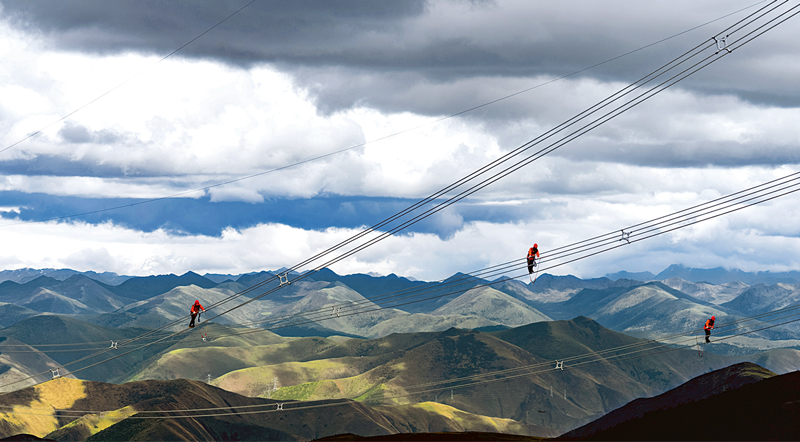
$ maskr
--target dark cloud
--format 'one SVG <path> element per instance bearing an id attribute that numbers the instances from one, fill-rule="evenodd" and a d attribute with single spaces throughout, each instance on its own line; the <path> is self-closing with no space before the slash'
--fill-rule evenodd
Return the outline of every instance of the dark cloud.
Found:
<path id="1" fill-rule="evenodd" d="M 258 1 L 181 51 L 182 55 L 217 58 L 235 64 L 271 61 L 290 55 L 298 59 L 322 59 L 332 56 L 368 33 L 390 33 L 401 20 L 422 14 L 425 10 L 425 0 L 378 2 L 362 0 L 331 0 L 299 1 Z M 52 37 L 53 44 L 69 49 L 113 53 L 130 50 L 138 50 L 166 54 L 186 43 L 247 4 L 247 0 L 230 0 L 211 3 L 185 0 L 166 2 L 153 0 L 137 1 L 96 2 L 84 0 L 67 3 L 55 0 L 39 0 L 31 2 L 3 2 L 4 9 L 18 25 L 43 32 Z"/>
<path id="2" fill-rule="evenodd" d="M 180 51 L 181 56 L 211 58 L 242 67 L 267 61 L 296 76 L 300 85 L 311 90 L 324 113 L 360 104 L 387 110 L 398 109 L 436 115 L 464 109 L 455 101 L 446 101 L 436 96 L 436 86 L 466 78 L 491 77 L 495 78 L 568 75 L 751 5 L 743 2 L 672 2 L 655 6 L 649 2 L 553 2 L 504 6 L 493 2 L 355 1 L 259 1 Z M 197 2 L 118 1 L 112 2 L 42 0 L 4 3 L 4 9 L 18 24 L 50 35 L 53 44 L 71 50 L 117 53 L 132 50 L 168 54 L 242 6 L 247 1 Z M 793 23 L 788 22 L 705 72 L 687 81 L 685 86 L 708 92 L 731 93 L 762 103 L 793 106 L 800 104 L 800 89 L 793 86 L 796 77 L 789 54 L 795 53 Z M 743 17 L 745 12 L 582 73 L 602 80 L 633 81 Z M 417 101 L 409 103 L 405 91 L 418 84 Z"/>

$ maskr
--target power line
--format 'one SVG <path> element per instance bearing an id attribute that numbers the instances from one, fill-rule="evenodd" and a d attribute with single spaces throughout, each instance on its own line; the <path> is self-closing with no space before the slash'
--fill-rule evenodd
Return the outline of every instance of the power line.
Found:
<path id="1" fill-rule="evenodd" d="M 728 213 L 765 202 L 800 190 L 800 171 L 788 175 L 714 200 L 710 202 L 693 206 L 692 211 L 682 210 L 670 215 L 662 216 L 654 219 L 666 224 L 671 229 L 653 232 L 659 224 L 652 221 L 640 223 L 634 226 L 650 226 L 651 228 L 643 238 L 633 237 L 633 243 L 714 218 Z M 307 324 L 332 319 L 327 313 L 320 318 L 320 313 L 329 311 L 327 306 L 314 312 L 302 312 L 292 316 L 264 321 L 273 323 L 266 328 L 222 335 L 218 337 L 242 335 Z M 346 317 L 400 306 L 451 295 L 462 291 L 459 290 L 421 299 L 394 304 L 390 306 L 373 308 L 374 302 L 378 297 L 364 300 L 371 305 L 354 307 L 345 305 L 346 311 L 340 315 Z M 185 329 L 111 358 L 69 373 L 74 373 L 130 353 L 141 348 L 157 343 L 170 344 L 167 340 L 180 334 Z M 594 250 L 577 258 L 570 257 L 576 253 L 568 249 L 571 253 L 564 255 L 572 262 L 590 257 L 628 244 L 619 244 L 607 243 L 608 247 L 604 249 Z M 514 260 L 511 266 L 504 264 L 490 267 L 491 271 L 499 271 L 503 274 L 520 267 L 524 268 L 524 265 L 513 266 Z M 442 290 L 437 288 L 433 290 L 413 291 L 403 293 L 403 298 L 414 297 L 433 291 Z M 679 226 L 673 226 L 676 218 L 675 214 L 679 214 L 690 221 Z M 113 350 L 106 349 L 100 352 L 80 359 L 64 366 L 65 367 Z M 545 253 L 542 259 L 557 260 L 558 250 L 564 247 L 554 249 L 555 253 Z M 478 285 L 472 288 L 486 287 L 506 281 L 500 280 Z M 547 270 L 566 264 L 562 263 L 549 263 L 547 268 L 541 270 Z M 15 382 L 17 383 L 49 373 L 43 372 Z M 461 283 L 467 279 L 476 278 L 473 274 L 455 281 Z M 704 218 L 697 219 L 698 214 L 708 215 Z M 126 341 L 123 345 L 133 343 L 134 339 Z M 285 322 L 289 319 L 299 319 L 299 321 Z M 567 247 L 574 249 L 575 243 Z M 597 249 L 598 245 L 593 243 L 592 247 Z M 756 201 L 754 195 L 761 199 Z M 524 277 L 524 274 L 513 278 Z M 618 238 L 611 241 L 619 242 Z M 0 386 L 5 387 L 12 384 Z"/>
<path id="2" fill-rule="evenodd" d="M 286 284 L 301 280 L 320 269 L 342 260 L 459 201 L 538 159 L 650 98 L 732 52 L 736 49 L 786 21 L 798 13 L 788 14 L 800 6 L 796 6 L 777 16 L 785 18 L 776 23 L 774 18 L 745 35 L 749 40 L 738 40 L 729 45 L 725 51 L 720 50 L 686 67 L 681 66 L 714 46 L 718 46 L 716 37 L 729 31 L 728 36 L 769 17 L 782 4 L 766 11 L 766 6 L 677 58 L 636 82 L 578 115 L 450 185 L 389 218 L 290 268 L 286 273 Z M 423 206 L 430 203 L 475 179 L 539 144 L 556 136 L 562 137 L 539 151 L 522 159 L 445 201 L 324 263 L 290 281 L 289 272 L 307 265 L 397 220 Z M 586 123 L 581 122 L 615 102 L 661 77 L 671 75 L 653 88 L 643 92 L 612 110 Z M 206 320 L 212 320 L 250 303 L 283 287 L 283 280 L 280 285 Z M 250 291 L 281 278 L 272 277 L 211 306 L 213 308 L 235 299 Z M 81 371 L 128 354 L 132 350 L 71 372 Z M 566 135 L 558 135 L 578 123 L 584 125 Z M 146 345 L 155 344 L 182 333 L 185 329 Z M 152 332 L 161 331 L 165 326 Z M 668 74 L 674 69 L 677 73 Z M 132 342 L 142 337 L 127 341 Z M 741 23 L 746 23 L 736 28 Z"/>
<path id="3" fill-rule="evenodd" d="M 243 324 L 233 324 L 229 326 L 249 326 L 265 324 L 263 328 L 243 331 L 214 334 L 215 339 L 294 327 L 382 310 L 393 309 L 406 305 L 459 294 L 466 290 L 445 291 L 476 280 L 481 282 L 470 289 L 477 289 L 505 283 L 506 279 L 486 282 L 477 276 L 487 277 L 482 271 L 477 271 L 438 287 L 403 290 L 376 296 L 352 303 L 340 303 L 310 311 L 305 311 Z M 690 226 L 738 210 L 765 202 L 800 190 L 800 177 L 797 172 L 784 177 L 714 200 L 719 207 L 715 209 L 707 203 L 693 206 L 700 209 L 690 212 L 683 210 L 676 212 L 686 217 L 690 222 L 678 227 L 667 224 L 671 228 L 666 231 L 658 231 L 643 238 L 634 238 L 634 242 L 660 235 L 681 228 Z M 493 277 L 508 274 L 518 269 L 525 269 L 525 264 L 514 264 L 524 260 L 520 259 L 488 268 Z M 592 251 L 577 258 L 571 258 L 576 252 L 569 253 L 561 257 L 572 262 L 612 250 L 628 243 L 618 244 L 620 239 L 613 239 L 610 247 Z M 555 253 L 545 253 L 541 261 L 552 255 L 556 256 L 548 259 L 548 267 L 539 271 L 548 270 L 566 264 L 558 262 L 557 252 L 564 247 L 554 249 Z M 663 223 L 672 221 L 676 218 L 671 215 L 655 218 Z M 793 187 L 787 193 L 787 186 L 776 188 L 776 183 L 786 184 L 794 182 Z M 379 306 L 375 301 L 393 301 L 392 305 Z M 420 298 L 423 295 L 442 291 L 446 292 L 441 294 Z M 761 200 L 753 201 L 753 195 L 759 191 Z M 710 215 L 705 218 L 697 219 L 699 213 Z M 509 279 L 521 278 L 527 275 L 524 273 Z M 336 310 L 336 317 L 331 313 L 331 309 Z M 737 199 L 739 206 L 732 208 Z M 636 224 L 638 226 L 646 225 L 650 222 Z M 597 244 L 593 244 L 593 248 L 598 248 Z"/>
<path id="4" fill-rule="evenodd" d="M 439 391 L 461 389 L 491 383 L 548 373 L 553 373 L 552 362 L 547 361 L 528 365 L 439 381 L 402 387 L 407 392 L 382 398 L 382 400 L 409 397 Z M 188 418 L 251 414 L 269 412 L 266 407 L 274 407 L 277 403 L 294 404 L 307 404 L 287 408 L 279 407 L 275 412 L 281 411 L 300 410 L 331 406 L 353 404 L 351 399 L 326 399 L 309 402 L 290 400 L 266 404 L 188 409 L 164 410 L 150 410 L 139 412 L 134 416 L 120 418 L 146 419 L 159 418 Z M 564 361 L 574 361 L 571 365 L 561 367 L 563 371 L 604 363 L 618 362 L 631 359 L 636 359 L 685 349 L 686 345 L 678 343 L 663 343 L 652 339 L 565 358 Z M 48 410 L 47 416 L 56 411 L 60 416 L 83 417 L 87 414 L 112 413 L 115 411 L 92 410 L 46 409 L 28 408 L 32 410 Z M 800 317 L 783 322 L 715 339 L 714 343 L 780 326 L 800 321 Z M 445 386 L 418 391 L 407 391 L 410 389 L 440 385 L 464 380 L 473 382 L 466 384 Z M 755 315 L 749 318 L 762 317 L 769 314 L 776 314 L 792 310 L 800 309 L 800 303 L 793 306 L 771 312 Z M 233 411 L 201 415 L 187 413 L 228 410 L 236 409 L 259 409 L 255 411 L 239 412 Z M 647 348 L 629 351 L 621 354 L 608 355 L 612 352 L 632 349 L 649 344 Z M 2 406 L 1 408 L 15 408 L 9 414 L 38 414 L 20 411 L 14 406 Z M 183 413 L 189 414 L 184 416 L 138 416 L 153 414 L 166 414 Z M 475 381 L 475 379 L 493 375 L 508 375 L 500 378 Z M 696 329 L 666 337 L 670 339 L 695 332 L 700 329 Z M 721 324 L 720 328 L 732 326 L 742 320 L 727 324 Z M 785 317 L 774 320 L 780 320 L 797 316 L 799 312 Z M 662 350 L 642 355 L 643 352 L 658 349 Z M 528 370 L 524 373 L 509 374 L 521 370 Z M 309 405 L 314 402 L 327 402 L 323 404 Z M 745 327 L 737 327 L 733 330 L 743 329 Z M 585 361 L 579 359 L 593 358 Z M 77 413 L 74 415 L 67 415 L 67 413 Z"/>
<path id="5" fill-rule="evenodd" d="M 716 218 L 723 215 L 772 200 L 796 192 L 800 189 L 800 171 L 731 195 L 715 199 L 713 204 L 707 203 L 696 205 L 693 211 L 682 210 L 650 221 L 637 224 L 638 227 L 648 227 L 641 232 L 625 229 L 632 233 L 624 243 L 619 236 L 619 230 L 581 242 L 558 248 L 545 252 L 540 260 L 540 265 L 547 261 L 548 267 L 541 268 L 537 271 L 549 270 L 578 260 L 583 259 L 636 242 Z M 267 330 L 303 325 L 322 320 L 333 319 L 332 310 L 336 311 L 337 317 L 369 311 L 382 310 L 457 294 L 465 290 L 449 291 L 445 293 L 412 301 L 376 307 L 376 302 L 399 301 L 449 289 L 476 281 L 482 282 L 482 278 L 498 277 L 525 268 L 524 257 L 467 274 L 444 284 L 433 287 L 424 287 L 402 290 L 347 303 L 335 303 L 315 310 L 284 315 L 237 325 L 252 325 L 268 323 Z M 506 282 L 502 280 L 478 285 L 469 288 L 487 287 L 496 284 Z M 601 242 L 594 239 L 605 237 Z M 513 278 L 525 277 L 524 274 Z M 580 258 L 571 258 L 578 254 Z"/>

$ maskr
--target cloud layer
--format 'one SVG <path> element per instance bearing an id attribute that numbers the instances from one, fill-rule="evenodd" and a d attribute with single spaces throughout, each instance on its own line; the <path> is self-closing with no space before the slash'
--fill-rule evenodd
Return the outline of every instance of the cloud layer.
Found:
<path id="1" fill-rule="evenodd" d="M 1 3 L 0 52 L 5 68 L 0 80 L 0 194 L 1 234 L 10 235 L 5 267 L 79 266 L 83 269 L 133 274 L 199 271 L 234 273 L 286 266 L 404 208 L 533 139 L 757 9 L 752 2 L 493 2 L 256 2 L 219 24 L 247 2 L 120 2 L 109 3 L 40 1 Z M 687 80 L 449 208 L 413 226 L 391 242 L 399 247 L 397 254 L 377 245 L 338 265 L 340 271 L 370 271 L 436 279 L 514 258 L 532 242 L 560 245 L 666 213 L 791 173 L 800 162 L 799 131 L 797 29 L 791 20 Z M 673 235 L 637 252 L 625 249 L 613 260 L 556 269 L 592 277 L 607 271 L 658 271 L 670 264 L 739 266 L 749 271 L 790 268 L 797 259 L 777 244 L 793 242 L 797 232 L 775 220 L 775 207 L 753 209 L 718 226 Z M 60 252 L 36 257 L 24 240 L 58 243 Z M 162 58 L 218 23 L 214 28 L 166 60 Z M 159 243 L 137 245 L 133 238 L 156 238 Z M 769 245 L 765 254 L 755 245 L 757 237 Z"/>

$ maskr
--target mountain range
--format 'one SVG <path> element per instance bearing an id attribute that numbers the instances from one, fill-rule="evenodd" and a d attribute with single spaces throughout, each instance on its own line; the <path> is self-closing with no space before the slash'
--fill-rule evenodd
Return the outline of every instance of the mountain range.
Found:
<path id="1" fill-rule="evenodd" d="M 486 330 L 517 326 L 538 321 L 568 319 L 583 315 L 593 318 L 608 328 L 637 336 L 652 338 L 697 330 L 711 314 L 717 316 L 720 327 L 754 315 L 762 315 L 800 303 L 800 284 L 778 283 L 749 285 L 743 282 L 694 282 L 670 276 L 677 273 L 707 276 L 712 273 L 725 280 L 743 273 L 731 270 L 724 278 L 720 269 L 692 269 L 673 265 L 661 274 L 671 277 L 662 281 L 598 278 L 585 280 L 571 276 L 540 275 L 535 284 L 504 278 L 489 281 L 460 273 L 439 282 L 418 281 L 396 276 L 340 275 L 325 269 L 279 290 L 274 271 L 237 275 L 216 275 L 217 282 L 195 273 L 128 278 L 118 285 L 110 285 L 74 271 L 28 270 L 27 275 L 36 277 L 23 283 L 6 280 L 0 287 L 0 325 L 7 327 L 23 319 L 40 314 L 61 314 L 107 327 L 153 327 L 166 325 L 187 316 L 189 306 L 196 298 L 209 306 L 233 297 L 248 301 L 245 305 L 216 318 L 214 322 L 226 325 L 247 324 L 269 328 L 285 336 L 344 336 L 374 338 L 400 332 L 438 331 L 453 327 Z M 718 353 L 741 354 L 775 348 L 800 348 L 800 324 L 795 322 L 776 327 L 754 330 L 743 336 L 725 338 L 716 348 Z M 48 273 L 66 278 L 61 280 L 43 274 Z M 18 279 L 27 273 L 15 270 Z M 780 274 L 784 280 L 793 273 Z"/>
<path id="2" fill-rule="evenodd" d="M 734 282 L 741 282 L 749 285 L 760 284 L 770 285 L 779 283 L 800 284 L 800 272 L 796 271 L 780 272 L 746 272 L 736 269 L 727 269 L 720 267 L 709 269 L 700 269 L 687 267 L 678 264 L 674 264 L 656 275 L 649 272 L 640 272 L 632 273 L 623 271 L 605 275 L 611 279 L 631 279 L 643 281 L 661 280 L 677 278 L 696 283 L 724 284 Z"/>
<path id="3" fill-rule="evenodd" d="M 731 364 L 754 363 L 763 368 L 732 369 L 714 380 L 724 386 L 737 385 L 745 379 L 767 379 L 796 371 L 800 361 L 800 284 L 790 281 L 793 273 L 760 275 L 746 283 L 732 278 L 745 272 L 671 267 L 660 274 L 665 279 L 603 277 L 590 279 L 541 274 L 534 283 L 502 277 L 491 281 L 459 273 L 442 281 L 428 282 L 395 276 L 338 275 L 327 268 L 282 287 L 272 271 L 236 275 L 167 275 L 131 277 L 61 269 L 0 272 L 9 277 L 0 287 L 0 391 L 11 392 L 0 398 L 23 398 L 8 407 L 26 406 L 56 393 L 35 389 L 57 383 L 66 391 L 97 391 L 131 399 L 113 403 L 89 398 L 75 406 L 35 405 L 51 409 L 102 411 L 115 414 L 69 420 L 66 410 L 44 427 L 11 411 L 0 418 L 0 436 L 28 432 L 61 440 L 156 438 L 255 439 L 259 433 L 297 441 L 349 433 L 363 435 L 470 430 L 554 437 L 606 416 L 603 430 L 629 424 L 654 412 L 646 407 L 617 416 L 609 413 L 638 398 L 653 397 Z M 345 414 L 326 414 L 316 423 L 290 418 L 278 425 L 239 413 L 228 417 L 143 419 L 133 415 L 170 408 L 277 407 L 281 404 L 320 404 L 321 408 L 345 407 Z M 193 330 L 188 329 L 188 307 L 197 299 L 209 308 Z M 703 345 L 702 323 L 713 314 L 718 320 L 709 345 Z M 709 400 L 720 391 L 714 386 L 712 397 L 691 396 L 694 402 Z M 678 396 L 701 388 L 689 383 Z M 603 434 L 599 427 L 584 435 Z"/>
<path id="4" fill-rule="evenodd" d="M 589 421 L 637 397 L 658 394 L 714 367 L 726 366 L 732 358 L 710 355 L 701 360 L 692 350 L 680 350 L 623 360 L 608 349 L 642 346 L 649 348 L 652 343 L 609 330 L 582 316 L 570 321 L 546 321 L 494 332 L 451 329 L 441 332 L 394 334 L 373 340 L 311 337 L 287 338 L 265 331 L 240 336 L 237 330 L 216 326 L 219 337 L 212 342 L 186 338 L 172 341 L 170 348 L 152 348 L 137 360 L 120 358 L 100 365 L 117 384 L 76 379 L 63 363 L 60 377 L 0 396 L 1 436 L 23 432 L 59 440 L 120 440 L 160 438 L 180 434 L 191 439 L 226 439 L 234 436 L 255 441 L 259 432 L 283 439 L 301 440 L 348 432 L 367 435 L 420 431 L 487 431 L 519 433 L 551 437 Z M 159 419 L 140 419 L 148 413 L 166 409 L 201 410 L 221 407 L 239 414 L 223 417 L 175 419 L 161 414 Z M 60 340 L 93 339 L 97 326 L 64 319 Z M 283 416 L 276 411 L 279 403 L 285 404 L 285 410 L 313 405 L 312 411 Z M 51 419 L 24 414 L 32 409 L 60 409 Z M 553 370 L 553 360 L 582 356 L 567 363 L 564 370 Z M 54 357 L 59 349 L 43 348 L 40 353 Z M 83 410 L 81 419 L 66 418 L 77 413 L 70 410 Z M 142 331 L 119 329 L 127 335 Z M 251 409 L 262 411 L 253 415 L 242 412 Z M 14 336 L 30 340 L 19 330 Z M 127 352 L 127 346 L 109 352 Z M 207 375 L 215 372 L 209 386 Z"/>

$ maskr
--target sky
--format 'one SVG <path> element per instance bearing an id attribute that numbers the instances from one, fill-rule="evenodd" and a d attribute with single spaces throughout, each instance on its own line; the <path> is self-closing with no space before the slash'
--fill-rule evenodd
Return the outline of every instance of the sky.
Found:
<path id="1" fill-rule="evenodd" d="M 587 1 L 316 1 L 228 0 L 218 1 L 0 1 L 0 269 L 59 268 L 136 275 L 199 273 L 235 274 L 289 268 L 403 210 L 558 125 L 770 3 L 754 1 L 625 0 Z M 800 170 L 800 17 L 785 22 L 640 105 L 464 199 L 331 266 L 338 273 L 394 274 L 433 281 L 523 257 L 533 242 L 545 251 L 699 204 Z M 760 271 L 797 270 L 800 256 L 799 196 L 791 196 L 553 269 L 549 273 L 593 277 L 620 271 L 657 273 L 672 264 Z M 307 270 L 326 261 L 317 260 L 300 267 Z"/>

